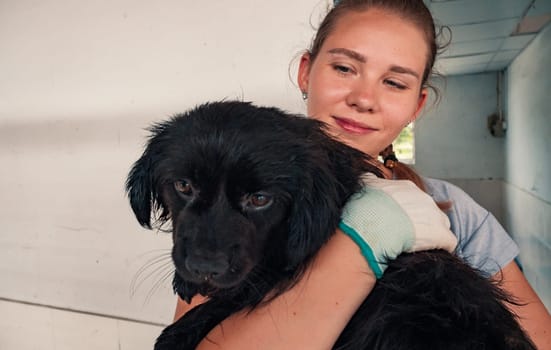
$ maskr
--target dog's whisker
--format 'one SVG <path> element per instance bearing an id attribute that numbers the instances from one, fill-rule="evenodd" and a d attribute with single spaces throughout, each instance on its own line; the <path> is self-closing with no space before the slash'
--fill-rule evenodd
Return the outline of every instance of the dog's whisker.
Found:
<path id="1" fill-rule="evenodd" d="M 148 303 L 153 295 L 159 290 L 161 286 L 165 284 L 170 277 L 174 275 L 174 269 L 169 269 L 171 270 L 168 270 L 162 275 L 160 277 L 153 285 L 152 287 L 146 296 L 145 300 L 144 301 L 144 305 Z"/>
<path id="2" fill-rule="evenodd" d="M 171 254 L 170 250 L 166 251 L 166 250 L 161 254 L 157 254 L 159 255 L 154 256 L 145 262 L 144 265 L 145 266 L 149 265 L 154 264 L 163 259 L 169 258 L 169 259 L 171 258 Z"/>
<path id="3" fill-rule="evenodd" d="M 132 295 L 134 295 L 141 286 L 148 280 L 150 280 L 164 271 L 168 270 L 166 269 L 172 270 L 173 266 L 171 261 L 167 261 L 164 263 L 154 268 L 151 268 L 151 271 L 145 275 L 143 274 L 137 277 L 136 278 L 135 283 L 131 284 L 132 290 Z"/>
<path id="4" fill-rule="evenodd" d="M 136 284 L 137 280 L 142 278 L 145 272 L 149 270 L 153 267 L 157 265 L 166 263 L 171 261 L 170 256 L 169 254 L 164 254 L 162 255 L 156 256 L 150 259 L 143 264 L 138 270 L 135 274 L 133 279 L 132 280 L 131 284 L 132 286 Z"/>
<path id="5" fill-rule="evenodd" d="M 150 267 L 163 263 L 167 261 L 171 261 L 171 257 L 170 254 L 163 254 L 150 259 L 144 263 L 140 269 L 136 272 L 136 277 L 138 277 L 147 271 Z"/>
<path id="6" fill-rule="evenodd" d="M 144 281 L 151 279 L 151 278 L 163 273 L 163 271 L 173 271 L 173 267 L 172 262 L 168 261 L 162 265 L 159 266 L 154 269 L 146 275 L 141 278 L 135 285 L 134 287 L 133 294 L 146 282 Z"/>
<path id="7" fill-rule="evenodd" d="M 162 254 L 161 255 L 167 254 L 171 252 L 171 249 L 169 248 L 160 248 L 158 249 L 154 249 L 146 251 L 138 255 L 137 257 L 141 259 L 149 255 L 155 254 L 154 258 L 155 257 L 160 256 L 160 255 L 156 255 L 160 252 L 164 253 Z"/>
<path id="8" fill-rule="evenodd" d="M 130 288 L 131 296 L 133 296 L 142 285 L 153 276 L 166 269 L 167 267 L 172 266 L 172 262 L 170 254 L 164 254 L 152 258 L 143 265 L 135 274 L 130 284 Z"/>

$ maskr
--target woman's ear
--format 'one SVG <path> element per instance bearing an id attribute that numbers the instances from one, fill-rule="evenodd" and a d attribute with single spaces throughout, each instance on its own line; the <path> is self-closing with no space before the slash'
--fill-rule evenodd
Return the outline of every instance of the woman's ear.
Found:
<path id="1" fill-rule="evenodd" d="M 301 56 L 299 67 L 298 70 L 297 82 L 299 87 L 302 92 L 308 92 L 309 74 L 310 73 L 311 61 L 310 54 L 307 52 Z"/>
<path id="2" fill-rule="evenodd" d="M 428 89 L 426 88 L 422 88 L 418 99 L 418 102 L 416 110 L 411 120 L 409 121 L 411 122 L 415 121 L 420 114 L 424 107 L 427 101 L 428 95 Z"/>

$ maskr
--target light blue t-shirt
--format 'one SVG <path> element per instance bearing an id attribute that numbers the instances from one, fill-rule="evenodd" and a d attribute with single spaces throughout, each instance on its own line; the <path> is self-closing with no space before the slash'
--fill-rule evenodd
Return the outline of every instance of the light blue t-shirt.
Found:
<path id="1" fill-rule="evenodd" d="M 480 270 L 489 276 L 493 275 L 516 258 L 519 253 L 519 249 L 517 245 L 493 215 L 474 201 L 470 196 L 456 186 L 441 180 L 424 178 L 427 191 L 437 202 L 443 202 L 450 201 L 452 205 L 451 209 L 446 212 L 450 220 L 452 232 L 456 234 L 458 241 L 457 254 L 472 266 Z"/>

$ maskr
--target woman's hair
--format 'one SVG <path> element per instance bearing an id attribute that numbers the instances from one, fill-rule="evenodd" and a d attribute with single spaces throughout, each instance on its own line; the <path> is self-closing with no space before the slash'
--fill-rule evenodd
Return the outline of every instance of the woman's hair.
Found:
<path id="1" fill-rule="evenodd" d="M 422 0 L 341 0 L 329 11 L 321 23 L 308 51 L 312 63 L 315 60 L 319 53 L 325 41 L 335 28 L 338 20 L 350 12 L 363 12 L 372 9 L 382 10 L 396 15 L 413 24 L 423 33 L 428 50 L 425 67 L 422 78 L 421 87 L 431 89 L 436 95 L 436 101 L 438 101 L 440 94 L 437 88 L 431 84 L 431 78 L 439 75 L 434 69 L 434 65 L 436 57 L 449 43 L 439 43 L 438 39 L 442 32 L 441 28 L 437 33 L 433 17 L 428 9 L 425 5 Z M 396 179 L 405 179 L 410 180 L 423 190 L 426 190 L 422 178 L 410 167 L 400 162 L 394 157 L 391 168 Z M 441 208 L 444 209 L 449 207 L 449 203 L 438 203 Z"/>
<path id="2" fill-rule="evenodd" d="M 386 168 L 391 169 L 393 173 L 393 177 L 396 179 L 404 179 L 409 180 L 416 184 L 420 189 L 427 193 L 426 187 L 420 175 L 419 175 L 410 167 L 405 164 L 399 162 L 393 150 L 392 143 L 379 153 L 383 160 L 383 164 Z M 445 211 L 451 209 L 452 203 L 451 201 L 441 201 L 436 203 L 439 208 Z"/>

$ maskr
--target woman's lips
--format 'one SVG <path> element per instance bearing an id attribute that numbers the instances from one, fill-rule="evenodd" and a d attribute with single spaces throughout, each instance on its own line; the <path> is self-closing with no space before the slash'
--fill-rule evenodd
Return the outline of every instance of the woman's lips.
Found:
<path id="1" fill-rule="evenodd" d="M 372 132 L 378 130 L 361 123 L 359 123 L 349 119 L 337 117 L 333 117 L 333 118 L 339 127 L 345 131 L 349 132 L 350 133 L 360 134 L 364 134 Z"/>

